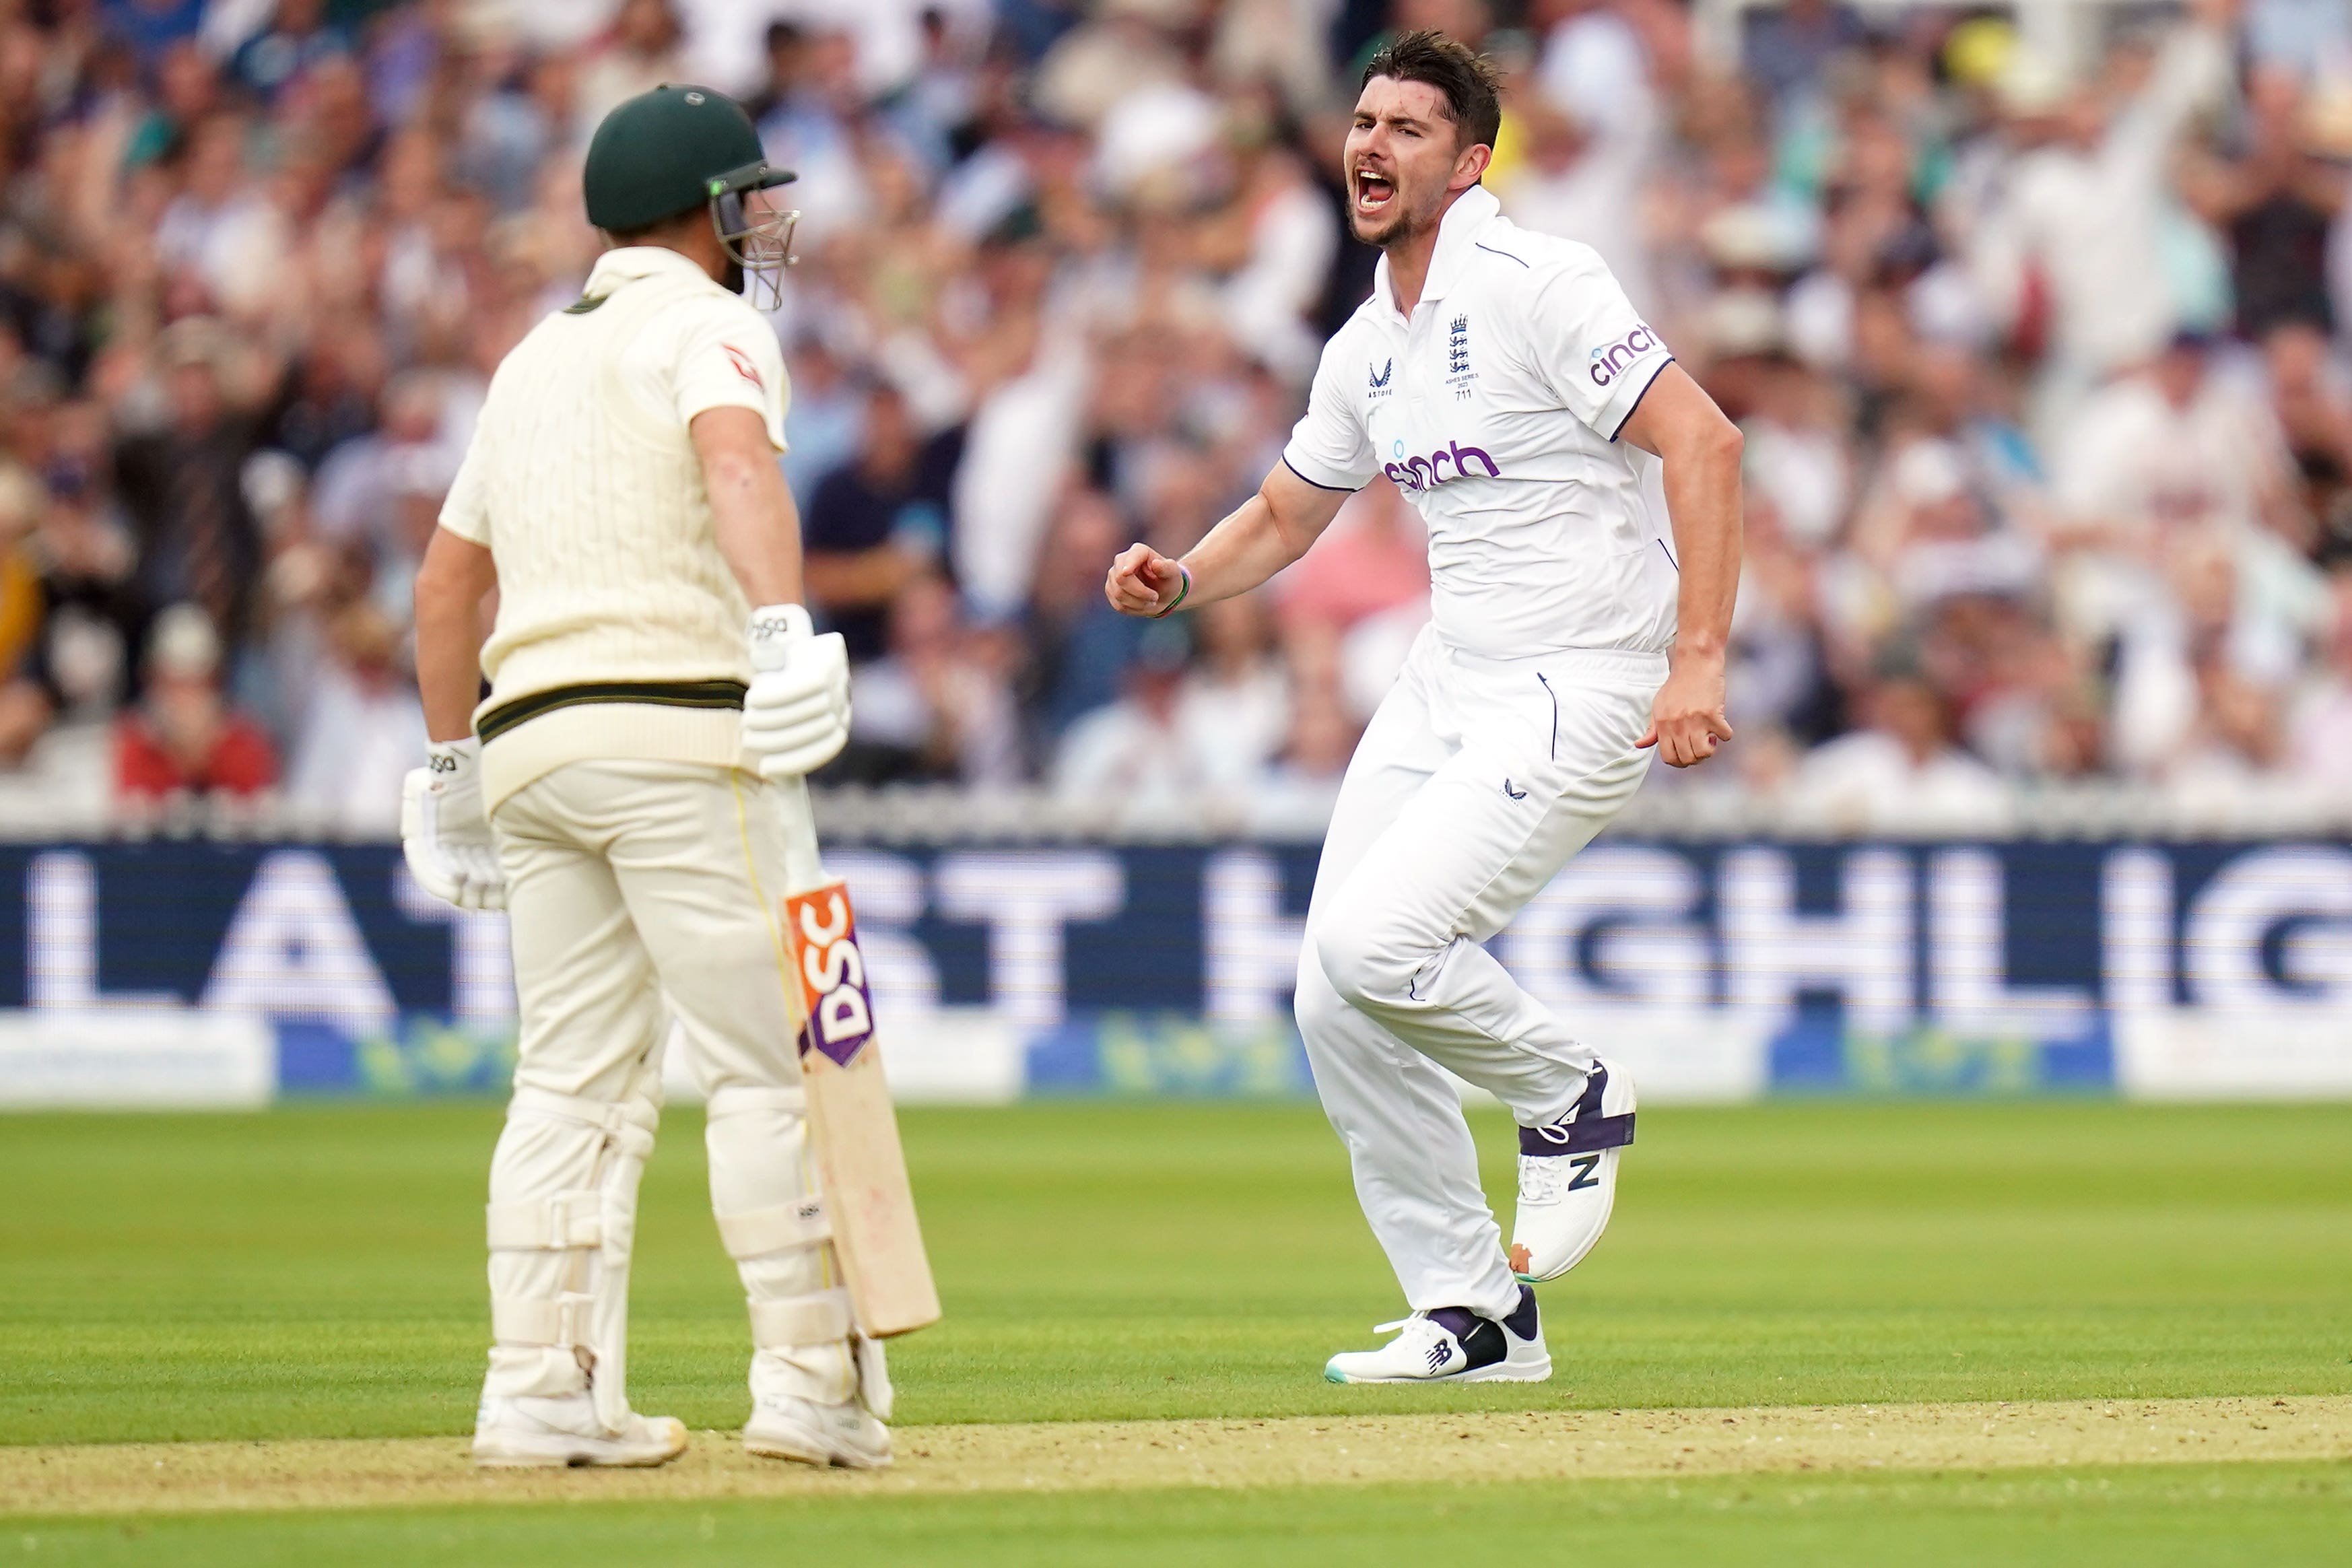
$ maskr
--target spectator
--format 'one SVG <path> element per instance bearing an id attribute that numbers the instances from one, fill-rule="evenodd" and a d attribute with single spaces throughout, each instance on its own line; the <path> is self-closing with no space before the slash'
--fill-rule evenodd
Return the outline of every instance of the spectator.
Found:
<path id="1" fill-rule="evenodd" d="M 2292 678 L 2301 647 L 2294 631 L 2272 614 L 2247 580 L 2242 554 L 2226 537 L 2207 533 L 2179 538 L 2166 549 L 2156 580 L 2159 589 L 2138 605 L 2118 636 L 2113 726 L 2117 763 L 2148 777 L 2162 778 L 2179 768 L 2185 753 L 2220 735 L 2233 734 L 2254 691 L 2273 692 Z M 2228 701 L 2237 713 L 2211 727 L 2202 724 L 2208 701 Z"/>
<path id="2" fill-rule="evenodd" d="M 1834 734 L 1843 727 L 1843 697 L 1830 675 L 1828 643 L 1822 625 L 1814 570 L 1807 555 L 1786 537 L 1778 510 L 1769 503 L 1750 503 L 1748 510 L 1741 586 L 1736 607 L 1727 677 L 1731 704 L 1743 716 L 1742 740 L 1752 733 L 1779 735 L 1809 745 Z"/>
<path id="3" fill-rule="evenodd" d="M 995 650 L 964 628 L 952 588 L 928 575 L 907 586 L 890 608 L 887 656 L 865 665 L 856 685 L 850 747 L 828 776 L 845 782 L 881 783 L 930 781 L 995 787 L 1013 785 L 1021 777 L 1020 734 L 1012 693 Z"/>
<path id="4" fill-rule="evenodd" d="M 2332 364 L 2326 337 L 2308 322 L 2292 321 L 2277 326 L 2262 343 L 2271 403 L 2286 445 L 2299 493 L 2291 507 L 2294 521 L 2307 529 L 2304 538 L 2313 560 L 2326 569 L 2352 559 L 2352 390 L 2341 366 Z"/>
<path id="5" fill-rule="evenodd" d="M 2182 179 L 2183 193 L 2203 218 L 2222 233 L 2229 244 L 2238 331 L 2257 340 L 2282 325 L 2302 321 L 2326 330 L 2334 326 L 2326 265 L 2330 232 L 2346 202 L 2346 175 L 2306 114 L 2305 85 L 2294 71 L 2276 67 L 2255 73 L 2250 83 L 2245 144 L 2235 157 L 2212 154 L 2192 159 Z"/>
<path id="6" fill-rule="evenodd" d="M 426 744 L 424 717 L 411 672 L 400 656 L 400 629 L 383 611 L 362 600 L 348 606 L 328 626 L 328 655 L 287 781 L 287 799 L 313 822 L 346 832 L 384 835 L 397 832 L 402 779 Z"/>
<path id="7" fill-rule="evenodd" d="M 2062 423 L 2101 376 L 2147 360 L 2183 326 L 2211 327 L 2217 322 L 2187 320 L 2166 259 L 2180 254 L 2181 229 L 2171 183 L 2172 158 L 2191 115 L 2218 98 L 2227 81 L 2227 39 L 2221 26 L 2233 0 L 2199 0 L 2189 22 L 2163 36 L 2146 68 L 2126 69 L 2121 60 L 2104 83 L 2076 89 L 2054 75 L 2050 63 L 2021 52 L 2003 85 L 2003 102 L 2016 151 L 2001 182 L 2001 194 L 1974 226 L 1975 266 L 1995 308 L 2014 332 L 2041 340 L 2048 354 L 2042 378 L 2043 433 Z"/>
<path id="8" fill-rule="evenodd" d="M 1339 694 L 1326 682 L 1303 685 L 1290 707 L 1287 730 L 1277 758 L 1249 788 L 1245 824 L 1252 832 L 1280 838 L 1319 839 L 1361 732 Z"/>
<path id="9" fill-rule="evenodd" d="M 805 515 L 822 479 L 856 460 L 861 437 L 867 385 L 856 378 L 821 331 L 810 331 L 786 346 L 792 381 L 792 399 L 785 421 L 788 449 L 781 460 L 787 483 Z"/>
<path id="10" fill-rule="evenodd" d="M 1781 526 L 1807 547 L 1819 549 L 1832 539 L 1846 518 L 1854 490 L 1847 442 L 1848 410 L 1830 379 L 1785 351 L 1780 311 L 1769 298 L 1719 296 L 1713 317 L 1715 361 L 1707 377 L 1741 427 L 1746 444 L 1743 474 L 1753 495 L 1770 499 Z M 1748 368 L 1737 393 L 1726 383 L 1734 352 Z M 1733 315 L 1740 307 L 1753 309 L 1754 320 L 1742 324 Z"/>
<path id="11" fill-rule="evenodd" d="M 1897 652 L 1884 658 L 1860 700 L 1865 727 L 1827 743 L 1806 758 L 1796 776 L 1792 802 L 1801 813 L 1832 831 L 1846 832 L 1923 831 L 1969 833 L 1998 832 L 2006 825 L 2010 803 L 1997 774 L 1955 744 L 1953 705 L 1927 679 L 1916 659 Z"/>
<path id="12" fill-rule="evenodd" d="M 274 102 L 281 93 L 297 85 L 304 72 L 321 59 L 346 57 L 353 51 L 352 40 L 345 28 L 326 19 L 327 0 L 273 0 L 266 25 L 236 47 L 228 65 L 232 77 L 266 103 Z"/>
<path id="13" fill-rule="evenodd" d="M 1972 487 L 1964 454 L 1950 443 L 1928 437 L 1904 444 L 1889 465 L 1888 497 L 1878 517 L 1858 519 L 1856 530 L 1865 536 L 1874 524 L 1886 530 L 1883 544 L 1870 540 L 1886 552 L 1888 576 L 1898 605 L 1908 614 L 1956 595 L 2023 596 L 2040 578 L 2042 562 L 2032 542 L 1989 515 L 1984 498 Z"/>
<path id="14" fill-rule="evenodd" d="M 1834 0 L 1791 0 L 1786 5 L 1754 9 L 1742 14 L 1745 34 L 1742 55 L 1747 67 L 1782 113 L 1800 106 L 1803 99 L 1818 88 L 1829 62 L 1842 53 L 1861 47 L 1866 33 L 1858 13 Z"/>
<path id="15" fill-rule="evenodd" d="M 1592 106 L 1532 104 L 1526 116 L 1528 156 L 1496 189 L 1507 215 L 1528 229 L 1579 241 L 1597 249 L 1638 309 L 1655 311 L 1661 298 L 1653 277 L 1643 208 L 1643 183 L 1649 172 L 1649 127 L 1644 121 L 1628 124 L 1603 120 Z"/>
<path id="16" fill-rule="evenodd" d="M 2331 618 L 2324 645 L 2325 664 L 2309 673 L 2291 699 L 2289 732 L 2295 737 L 2293 769 L 2316 791 L 2338 804 L 2352 804 L 2352 572 L 2337 571 L 2331 580 Z"/>
<path id="17" fill-rule="evenodd" d="M 444 394 L 440 378 L 428 371 L 409 371 L 394 379 L 383 393 L 381 419 L 374 428 L 337 444 L 319 466 L 311 498 L 312 517 L 323 537 L 335 541 L 350 540 L 383 559 L 396 557 L 407 547 L 400 538 L 399 497 L 404 481 L 437 460 L 454 476 L 457 455 L 440 444 Z"/>
<path id="18" fill-rule="evenodd" d="M 1183 699 L 1188 641 L 1181 626 L 1163 622 L 1149 626 L 1128 672 L 1122 698 L 1083 717 L 1065 736 L 1055 765 L 1053 789 L 1072 808 L 1110 809 L 1117 821 L 1133 826 L 1183 821 L 1205 803 L 1225 817 L 1244 809 L 1255 769 L 1213 731 L 1213 718 L 1195 707 L 1188 714 Z"/>
<path id="19" fill-rule="evenodd" d="M 625 100 L 669 80 L 692 79 L 681 68 L 681 27 L 669 0 L 623 0 L 607 36 L 588 51 L 580 78 L 576 104 L 578 133 L 583 141 L 609 110 Z"/>
<path id="20" fill-rule="evenodd" d="M 137 695 L 137 653 L 147 642 L 150 616 L 146 602 L 130 580 L 132 562 L 129 540 L 100 520 L 87 497 L 75 492 L 50 502 L 34 536 L 19 548 L 17 559 L 37 572 L 37 599 L 24 644 L 0 693 L 0 763 L 18 765 L 56 720 L 102 718 Z"/>
<path id="21" fill-rule="evenodd" d="M 1217 754 L 1207 764 L 1216 777 L 1242 779 L 1266 768 L 1280 748 L 1290 727 L 1291 701 L 1288 683 L 1272 644 L 1265 606 L 1255 593 L 1204 605 L 1195 619 L 1202 656 L 1187 677 L 1179 699 L 1179 728 L 1202 752 Z"/>
<path id="22" fill-rule="evenodd" d="M 151 602 L 190 601 L 235 645 L 248 627 L 252 586 L 261 555 L 258 528 L 242 491 L 243 465 L 255 448 L 257 434 L 249 419 L 231 404 L 224 380 L 231 350 L 222 325 L 210 319 L 192 319 L 175 323 L 163 336 L 157 355 L 165 378 L 166 415 L 161 429 L 126 435 L 115 451 L 115 482 L 137 538 L 140 587 Z"/>
<path id="23" fill-rule="evenodd" d="M 1687 8 L 1653 0 L 1195 3 L 746 6 L 732 0 L 503 0 L 493 29 L 467 5 L 100 0 L 12 13 L 0 265 L 0 741 L 9 810 L 78 775 L 56 760 L 162 710 L 145 685 L 153 605 L 197 603 L 218 636 L 215 700 L 267 727 L 305 802 L 357 825 L 375 789 L 340 766 L 405 721 L 376 705 L 405 632 L 407 574 L 502 350 L 576 295 L 600 243 L 579 209 L 581 136 L 615 96 L 676 73 L 749 94 L 771 156 L 800 170 L 801 258 L 776 320 L 795 382 L 785 469 L 804 510 L 809 596 L 858 646 L 866 777 L 1136 786 L 1169 811 L 1242 822 L 1236 790 L 1310 804 L 1426 617 L 1427 546 L 1402 497 L 1376 481 L 1258 608 L 1223 605 L 1164 628 L 1121 621 L 1101 601 L 1102 564 L 1126 542 L 1192 543 L 1276 462 L 1319 342 L 1368 293 L 1376 256 L 1341 232 L 1336 154 L 1360 51 L 1386 28 L 1435 23 L 1492 42 L 1507 89 L 1490 184 L 1526 223 L 1591 243 L 1747 433 L 1750 544 L 1732 669 L 1737 771 L 1653 785 L 1797 799 L 1812 778 L 2102 779 L 2250 802 L 2303 765 L 2261 741 L 2278 714 L 2315 713 L 2343 665 L 2330 572 L 2352 560 L 2352 220 L 2346 8 L 2326 0 L 2191 0 L 2186 19 L 2131 22 L 2066 77 L 1999 16 L 1868 32 L 1841 0 L 1764 6 L 1741 19 L 1737 74 L 1696 49 Z"/>
<path id="24" fill-rule="evenodd" d="M 1073 487 L 1056 509 L 1032 595 L 1025 628 L 1029 660 L 1021 678 L 1031 733 L 1051 747 L 1078 716 L 1118 700 L 1122 674 L 1144 629 L 1140 622 L 1112 611 L 1103 597 L 1100 563 L 1128 543 L 1130 533 L 1109 497 L 1096 490 Z"/>
<path id="25" fill-rule="evenodd" d="M 101 14 L 109 33 L 132 47 L 143 59 L 152 60 L 173 45 L 191 43 L 195 38 L 203 20 L 206 0 L 101 0 Z"/>
<path id="26" fill-rule="evenodd" d="M 117 798 L 127 806 L 152 809 L 183 798 L 220 797 L 249 800 L 274 788 L 278 773 L 274 747 L 257 723 L 229 706 L 221 687 L 221 643 L 207 615 L 194 603 L 174 604 L 157 618 L 146 657 L 146 690 L 142 703 L 121 716 L 114 730 Z"/>
<path id="27" fill-rule="evenodd" d="M 2102 529 L 2119 541 L 2147 540 L 2157 530 L 2215 528 L 2236 534 L 2254 526 L 2278 497 L 2285 453 L 2271 413 L 2210 373 L 2213 340 L 2202 334 L 2182 334 L 2142 372 L 2117 380 L 2086 404 L 2063 449 L 2056 476 L 2058 502 L 2074 524 Z"/>
<path id="28" fill-rule="evenodd" d="M 961 451 L 961 433 L 953 430 L 927 442 L 915 431 L 905 398 L 887 382 L 876 382 L 866 390 L 856 457 L 819 481 L 804 518 L 805 572 L 810 604 L 824 617 L 824 628 L 843 633 L 854 666 L 882 656 L 888 606 L 919 575 L 937 570 L 950 559 L 947 484 Z"/>
<path id="29" fill-rule="evenodd" d="M 2110 637 L 2160 601 L 2165 555 L 2196 535 L 2212 535 L 2248 559 L 2275 557 L 2283 549 L 2278 534 L 2259 531 L 2287 502 L 2286 454 L 2272 411 L 2210 373 L 2211 341 L 2199 335 L 2182 335 L 2146 371 L 2112 382 L 2085 404 L 2063 451 L 2054 483 L 2059 530 L 2055 542 L 2067 557 L 2054 582 L 2061 624 L 2081 638 Z M 2307 601 L 2308 586 L 2290 592 Z"/>
<path id="30" fill-rule="evenodd" d="M 1284 573 L 1276 583 L 1278 612 L 1286 632 L 1338 635 L 1370 617 L 1427 599 L 1429 589 L 1427 556 L 1419 519 L 1393 485 L 1378 477 L 1343 507 L 1313 551 Z"/>
<path id="31" fill-rule="evenodd" d="M 2198 700 L 2195 721 L 2166 772 L 2166 781 L 2179 800 L 2227 801 L 2231 795 L 2280 776 L 2289 758 L 2282 695 L 2275 686 L 2251 679 L 2211 649 L 2206 651 L 2197 664 Z"/>

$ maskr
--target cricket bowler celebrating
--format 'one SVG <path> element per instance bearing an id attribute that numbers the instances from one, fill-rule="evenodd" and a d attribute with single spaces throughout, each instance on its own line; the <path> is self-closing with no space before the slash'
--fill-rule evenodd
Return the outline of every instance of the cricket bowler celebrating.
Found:
<path id="1" fill-rule="evenodd" d="M 1483 946 L 1634 794 L 1654 752 L 1677 768 L 1700 763 L 1732 735 L 1725 715 L 1725 652 L 1740 555 L 1740 435 L 1636 314 L 1592 248 L 1519 230 L 1479 184 L 1500 120 L 1492 68 L 1460 42 L 1426 30 L 1402 35 L 1369 62 L 1344 152 L 1352 232 L 1382 251 L 1372 294 L 1324 350 L 1305 414 L 1262 487 L 1179 562 L 1138 544 L 1117 558 L 1106 591 L 1119 611 L 1154 616 L 1251 591 L 1307 551 L 1349 493 L 1383 473 L 1412 500 L 1428 528 L 1433 615 L 1367 729 L 1341 787 L 1311 900 L 1297 988 L 1297 1013 L 1321 1099 L 1349 1155 L 1360 1201 L 1412 1310 L 1383 1347 L 1333 1356 L 1325 1375 L 1338 1383 L 1544 1380 L 1551 1372 L 1529 1283 L 1558 1278 L 1582 1260 L 1607 1224 L 1622 1148 L 1634 1136 L 1634 1085 L 1518 986 Z M 1520 1127 L 1518 1204 L 1507 1260 L 1479 1182 L 1472 1137 L 1444 1068 L 1496 1095 Z"/>
<path id="2" fill-rule="evenodd" d="M 512 1101 L 491 1165 L 488 1228 L 493 1336 L 473 1448 L 484 1465 L 655 1465 L 685 1448 L 681 1423 L 632 1413 L 625 1389 L 627 1286 L 639 1178 L 658 1120 L 661 1040 L 674 1014 L 707 1092 L 709 1180 L 719 1229 L 750 1299 L 754 1410 L 743 1437 L 751 1452 L 822 1465 L 877 1466 L 888 1462 L 887 1385 L 878 1345 L 856 1333 L 803 1133 L 803 1096 L 774 897 L 785 891 L 782 810 L 847 736 L 848 676 L 839 637 L 814 638 L 803 606 L 799 520 L 778 468 L 788 392 L 777 338 L 740 288 L 777 289 L 796 215 L 772 204 L 771 190 L 793 177 L 768 166 L 744 110 L 714 89 L 666 85 L 614 109 L 593 135 L 583 174 L 588 219 L 610 240 L 577 302 L 541 322 L 500 365 L 415 583 L 417 662 L 432 754 L 406 784 L 403 830 L 408 865 L 425 889 L 462 907 L 509 910 L 521 1031 Z M 496 624 L 483 643 L 482 609 L 495 589 Z"/>

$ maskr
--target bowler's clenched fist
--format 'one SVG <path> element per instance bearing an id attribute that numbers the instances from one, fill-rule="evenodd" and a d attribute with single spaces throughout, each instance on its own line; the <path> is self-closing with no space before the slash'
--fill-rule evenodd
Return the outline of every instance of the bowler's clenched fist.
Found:
<path id="1" fill-rule="evenodd" d="M 1183 570 L 1175 559 L 1162 555 L 1147 545 L 1139 543 L 1133 545 L 1115 559 L 1107 576 L 1106 595 L 1112 607 L 1123 614 L 1154 618 L 1168 612 L 1182 596 L 1185 581 Z"/>
<path id="2" fill-rule="evenodd" d="M 1726 680 L 1724 662 L 1720 656 L 1677 658 L 1671 664 L 1669 674 L 1654 701 L 1651 725 L 1635 745 L 1641 748 L 1656 747 L 1659 758 L 1674 768 L 1689 768 L 1711 758 L 1720 745 L 1732 739 L 1734 733 L 1726 715 Z"/>

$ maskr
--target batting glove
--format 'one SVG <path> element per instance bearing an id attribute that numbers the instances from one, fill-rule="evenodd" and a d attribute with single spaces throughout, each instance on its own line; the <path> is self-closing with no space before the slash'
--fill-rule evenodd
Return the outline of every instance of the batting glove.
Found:
<path id="1" fill-rule="evenodd" d="M 749 638 L 754 675 L 744 700 L 743 741 L 761 777 L 771 779 L 802 777 L 815 770 L 838 754 L 848 738 L 850 716 L 849 673 L 845 642 L 837 632 L 816 637 L 807 610 L 794 603 L 755 609 L 750 621 Z"/>
<path id="2" fill-rule="evenodd" d="M 415 882 L 432 895 L 464 910 L 502 910 L 506 905 L 506 889 L 494 838 L 484 810 L 479 770 L 480 742 L 470 737 L 457 742 L 431 744 L 426 767 L 411 770 L 404 779 L 401 830 L 405 861 Z"/>

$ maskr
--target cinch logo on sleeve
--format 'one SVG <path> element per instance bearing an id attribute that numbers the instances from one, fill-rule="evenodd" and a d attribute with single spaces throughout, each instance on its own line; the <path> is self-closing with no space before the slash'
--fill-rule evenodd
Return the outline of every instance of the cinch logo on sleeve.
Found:
<path id="1" fill-rule="evenodd" d="M 1590 375 L 1595 386 L 1607 387 L 1625 367 L 1663 346 L 1662 341 L 1651 328 L 1639 324 L 1624 339 L 1591 351 Z"/>
<path id="2" fill-rule="evenodd" d="M 1402 489 L 1413 493 L 1423 493 L 1451 479 L 1469 476 L 1466 466 L 1472 460 L 1484 466 L 1486 477 L 1499 478 L 1499 469 L 1486 451 L 1454 441 L 1425 456 L 1405 457 L 1402 440 L 1392 443 L 1392 454 L 1396 460 L 1384 465 L 1382 472 Z M 1454 471 L 1449 475 L 1444 471 L 1449 465 Z"/>

